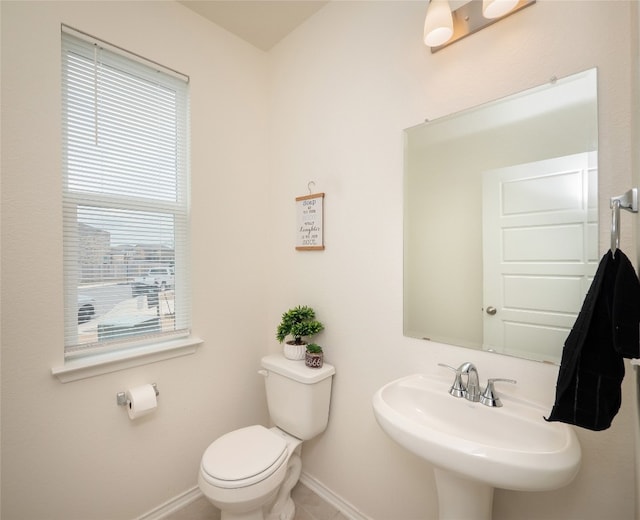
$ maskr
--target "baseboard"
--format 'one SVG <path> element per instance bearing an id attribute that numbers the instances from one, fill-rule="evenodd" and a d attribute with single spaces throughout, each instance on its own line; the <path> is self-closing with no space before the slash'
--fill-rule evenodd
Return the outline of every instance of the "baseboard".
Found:
<path id="1" fill-rule="evenodd" d="M 337 495 L 323 484 L 313 477 L 303 471 L 299 480 L 304 485 L 321 498 L 341 512 L 345 516 L 351 520 L 372 520 L 372 519 L 360 511 L 354 506 Z"/>
<path id="2" fill-rule="evenodd" d="M 173 513 L 185 507 L 202 496 L 202 493 L 197 485 L 196 486 L 171 499 L 150 511 L 136 518 L 135 520 L 162 520 L 164 519 Z"/>
<path id="3" fill-rule="evenodd" d="M 304 472 L 300 475 L 300 482 L 310 490 L 339 511 L 350 520 L 373 520 L 360 511 L 354 506 L 336 494 L 315 478 Z M 194 487 L 171 499 L 150 511 L 134 519 L 135 520 L 163 520 L 175 512 L 187 506 L 191 503 L 203 496 L 198 486 Z"/>

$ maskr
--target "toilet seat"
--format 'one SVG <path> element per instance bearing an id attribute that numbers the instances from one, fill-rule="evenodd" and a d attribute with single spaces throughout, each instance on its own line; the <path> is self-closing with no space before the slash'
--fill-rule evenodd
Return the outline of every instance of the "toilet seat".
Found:
<path id="1" fill-rule="evenodd" d="M 261 425 L 255 425 L 236 430 L 223 435 L 211 444 L 204 453 L 201 464 L 202 474 L 206 481 L 214 486 L 227 489 L 232 489 L 250 486 L 267 478 L 275 472 L 286 460 L 288 455 L 286 440 Z"/>

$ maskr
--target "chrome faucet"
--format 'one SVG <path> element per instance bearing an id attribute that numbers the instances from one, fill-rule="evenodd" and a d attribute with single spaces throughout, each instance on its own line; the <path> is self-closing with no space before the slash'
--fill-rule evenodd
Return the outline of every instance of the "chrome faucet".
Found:
<path id="1" fill-rule="evenodd" d="M 494 382 L 507 382 L 515 384 L 516 380 L 498 378 L 488 379 L 487 386 L 483 391 L 480 385 L 477 369 L 471 362 L 465 362 L 457 368 L 441 363 L 437 364 L 455 372 L 456 376 L 453 384 L 448 392 L 455 397 L 464 397 L 468 400 L 474 402 L 480 402 L 484 405 L 491 407 L 501 407 L 502 403 L 495 393 Z M 466 383 L 462 380 L 463 376 L 466 376 Z"/>
<path id="2" fill-rule="evenodd" d="M 464 396 L 468 401 L 479 402 L 482 392 L 480 386 L 478 374 L 476 367 L 471 362 L 466 362 L 460 366 L 459 370 L 462 376 L 467 375 L 466 391 Z"/>

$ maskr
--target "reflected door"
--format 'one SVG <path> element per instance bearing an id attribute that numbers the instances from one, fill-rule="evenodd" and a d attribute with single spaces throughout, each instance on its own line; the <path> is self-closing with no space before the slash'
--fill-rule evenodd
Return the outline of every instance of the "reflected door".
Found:
<path id="1" fill-rule="evenodd" d="M 483 313 L 483 349 L 526 356 L 532 353 L 538 359 L 558 362 L 564 342 L 576 318 L 597 267 L 598 257 L 597 236 L 597 159 L 595 152 L 574 155 L 483 172 L 483 274 L 484 278 Z"/>

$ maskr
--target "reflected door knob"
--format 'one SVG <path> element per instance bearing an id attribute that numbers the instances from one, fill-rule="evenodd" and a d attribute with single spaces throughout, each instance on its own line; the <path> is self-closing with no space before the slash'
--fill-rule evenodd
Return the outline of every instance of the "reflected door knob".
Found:
<path id="1" fill-rule="evenodd" d="M 497 313 L 497 309 L 496 308 L 492 306 L 488 306 L 486 309 L 486 313 L 490 315 L 494 315 Z"/>

